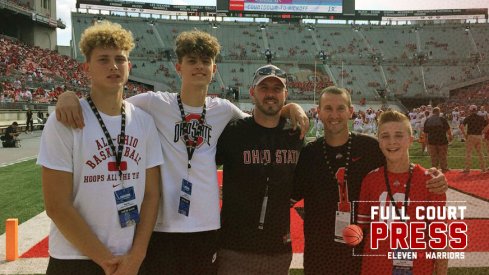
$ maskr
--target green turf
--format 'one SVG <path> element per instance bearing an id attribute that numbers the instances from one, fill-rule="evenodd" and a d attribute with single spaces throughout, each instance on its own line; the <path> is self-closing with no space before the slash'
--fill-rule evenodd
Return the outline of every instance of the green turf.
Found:
<path id="1" fill-rule="evenodd" d="M 44 208 L 41 184 L 41 168 L 35 164 L 35 160 L 31 160 L 25 162 L 0 168 L 1 179 L 0 206 L 0 234 L 5 233 L 5 220 L 9 218 L 18 218 L 20 224 L 40 213 L 44 210 Z"/>
<path id="2" fill-rule="evenodd" d="M 463 169 L 465 164 L 465 143 L 458 141 L 454 141 L 449 145 L 448 152 L 448 167 L 452 169 Z M 421 154 L 421 144 L 417 142 L 414 142 L 410 150 L 410 158 L 413 163 L 418 163 L 427 168 L 431 166 L 431 161 L 429 156 L 427 153 Z M 480 169 L 479 163 L 477 155 L 473 153 L 472 156 L 472 162 L 471 169 Z M 486 164 L 488 160 L 486 156 Z"/>

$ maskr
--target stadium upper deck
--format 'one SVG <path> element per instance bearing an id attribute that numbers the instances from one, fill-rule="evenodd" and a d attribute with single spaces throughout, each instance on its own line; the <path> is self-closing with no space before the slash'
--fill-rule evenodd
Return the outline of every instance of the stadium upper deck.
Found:
<path id="1" fill-rule="evenodd" d="M 240 88 L 242 97 L 246 95 L 255 68 L 266 62 L 264 51 L 269 48 L 273 54 L 272 62 L 285 68 L 290 76 L 290 98 L 295 99 L 312 99 L 315 85 L 317 90 L 332 83 L 351 89 L 354 100 L 365 98 L 371 100 L 378 100 L 382 91 L 402 97 L 447 97 L 450 89 L 462 86 L 471 81 L 478 82 L 486 79 L 489 69 L 488 24 L 455 24 L 380 26 L 366 25 L 315 25 L 311 27 L 305 24 L 269 24 L 262 28 L 263 23 L 219 22 L 215 29 L 210 22 L 137 18 L 103 15 L 105 19 L 119 23 L 133 32 L 137 41 L 137 46 L 132 55 L 132 60 L 136 67 L 132 72 L 133 76 L 150 83 L 163 82 L 162 86 L 154 88 L 174 90 L 179 84 L 179 80 L 174 69 L 175 57 L 173 53 L 174 40 L 179 32 L 196 28 L 206 31 L 216 36 L 222 44 L 222 54 L 218 61 L 219 73 L 210 88 L 210 93 L 221 94 L 229 87 Z M 101 15 L 74 13 L 72 15 L 75 55 L 81 57 L 77 44 L 82 31 Z M 324 60 L 319 60 L 318 53 L 322 50 L 325 54 Z M 314 84 L 315 70 L 318 81 Z"/>

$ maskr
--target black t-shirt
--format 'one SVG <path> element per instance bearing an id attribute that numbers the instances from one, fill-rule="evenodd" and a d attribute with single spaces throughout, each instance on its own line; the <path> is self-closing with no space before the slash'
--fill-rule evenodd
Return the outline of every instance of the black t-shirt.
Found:
<path id="1" fill-rule="evenodd" d="M 446 119 L 437 115 L 433 115 L 426 120 L 424 126 L 424 132 L 428 134 L 428 144 L 433 145 L 443 145 L 448 144 L 447 133 L 450 127 Z"/>
<path id="2" fill-rule="evenodd" d="M 15 138 L 10 134 L 14 134 L 17 133 L 16 129 L 13 128 L 13 126 L 8 126 L 10 127 L 7 127 L 5 134 L 5 140 L 8 141 L 12 140 Z"/>
<path id="3" fill-rule="evenodd" d="M 218 164 L 223 164 L 223 195 L 221 217 L 220 243 L 222 248 L 256 253 L 271 254 L 291 252 L 291 245 L 289 236 L 290 216 L 290 198 L 292 189 L 293 175 L 303 143 L 299 138 L 299 132 L 291 130 L 283 119 L 276 128 L 266 128 L 257 124 L 251 116 L 229 124 L 221 135 L 218 142 L 216 158 Z M 259 228 L 263 202 L 268 187 L 268 198 L 264 221 L 262 230 Z"/>
<path id="4" fill-rule="evenodd" d="M 463 122 L 464 125 L 467 125 L 467 135 L 482 135 L 482 131 L 487 123 L 485 119 L 481 116 L 478 115 L 474 113 L 472 113 L 472 114 L 465 118 Z"/>
<path id="5" fill-rule="evenodd" d="M 305 240 L 304 263 L 304 274 L 360 274 L 361 258 L 352 256 L 352 248 L 342 243 L 334 242 L 334 236 L 335 219 L 339 199 L 338 184 L 331 174 L 324 158 L 324 152 L 323 148 L 324 138 L 320 138 L 316 141 L 310 143 L 302 150 L 295 174 L 293 195 L 294 199 L 304 198 L 304 234 Z M 361 183 L 364 176 L 374 169 L 384 165 L 385 159 L 375 138 L 365 135 L 352 133 L 351 156 L 351 162 L 347 176 L 348 184 L 349 202 L 357 201 L 360 195 Z M 328 160 L 335 160 L 330 162 L 335 174 L 339 167 L 345 167 L 345 157 L 347 149 L 346 144 L 338 147 L 327 146 Z M 358 203 L 351 203 L 357 213 Z M 361 248 L 357 246 L 354 251 L 361 252 Z M 339 153 L 342 157 L 336 158 Z"/>

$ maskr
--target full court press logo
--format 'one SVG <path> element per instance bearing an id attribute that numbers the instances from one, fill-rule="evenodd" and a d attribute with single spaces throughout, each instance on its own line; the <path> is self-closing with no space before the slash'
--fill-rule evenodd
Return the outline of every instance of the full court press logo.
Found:
<path id="1" fill-rule="evenodd" d="M 420 258 L 425 259 L 465 259 L 465 251 L 468 245 L 468 227 L 465 221 L 467 206 L 459 204 L 464 203 L 460 201 L 446 203 L 455 203 L 459 205 L 425 205 L 442 202 L 424 201 L 410 201 L 410 203 L 423 203 L 414 207 L 408 211 L 408 205 L 398 205 L 394 206 L 387 202 L 383 205 L 370 206 L 370 215 L 358 215 L 358 222 L 360 226 L 352 225 L 348 226 L 343 232 L 345 243 L 354 246 L 363 241 L 363 251 L 354 251 L 354 256 L 369 256 L 384 257 L 390 260 L 412 261 Z M 360 204 L 369 202 L 363 201 L 356 201 Z"/>

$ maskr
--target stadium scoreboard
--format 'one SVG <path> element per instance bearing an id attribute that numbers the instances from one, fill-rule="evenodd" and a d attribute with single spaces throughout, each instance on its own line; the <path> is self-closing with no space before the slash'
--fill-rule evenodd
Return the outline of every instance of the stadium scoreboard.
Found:
<path id="1" fill-rule="evenodd" d="M 203 6 L 181 5 L 176 5 L 162 4 L 161 1 L 154 1 L 148 0 L 139 2 L 133 1 L 125 1 L 111 0 L 107 1 L 101 0 L 77 0 L 76 7 L 79 8 L 95 10 L 105 10 L 118 12 L 142 13 L 168 15 L 183 15 L 194 16 L 202 15 L 211 16 L 216 14 L 216 6 Z"/>
<path id="2" fill-rule="evenodd" d="M 354 0 L 216 0 L 216 6 L 199 6 L 162 4 L 162 1 L 152 0 L 138 1 L 98 0 L 77 0 L 77 8 L 96 10 L 106 10 L 118 12 L 145 13 L 149 13 L 167 15 L 199 15 L 212 16 L 216 15 L 220 16 L 253 17 L 286 18 L 293 19 L 323 17 L 328 19 L 330 15 L 335 15 L 342 14 L 344 7 L 343 2 L 348 3 L 351 8 L 349 10 L 354 11 Z"/>
<path id="3" fill-rule="evenodd" d="M 258 16 L 263 16 L 263 14 L 274 15 L 291 15 L 288 17 L 298 17 L 333 14 L 341 14 L 343 10 L 343 0 L 217 0 L 217 11 L 225 11 L 231 14 L 237 15 Z"/>
<path id="4" fill-rule="evenodd" d="M 97 10 L 106 10 L 118 12 L 145 13 L 168 15 L 199 16 L 248 17 L 261 18 L 269 18 L 273 20 L 287 20 L 296 21 L 302 19 L 352 20 L 392 21 L 407 20 L 437 20 L 466 19 L 488 19 L 488 8 L 464 9 L 412 10 L 389 11 L 367 10 L 355 10 L 355 0 L 216 0 L 216 6 L 169 5 L 156 0 L 127 1 L 113 0 L 77 0 L 77 8 Z"/>

